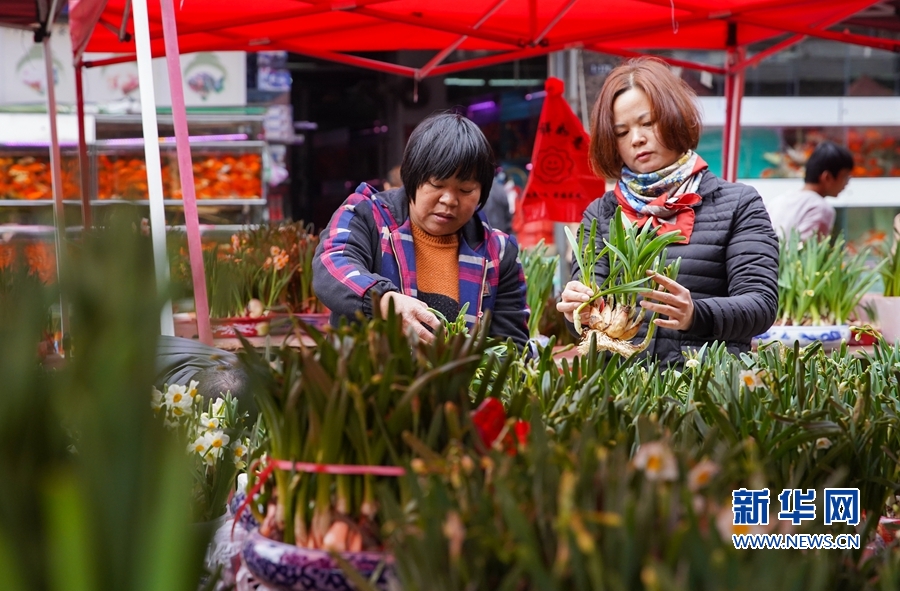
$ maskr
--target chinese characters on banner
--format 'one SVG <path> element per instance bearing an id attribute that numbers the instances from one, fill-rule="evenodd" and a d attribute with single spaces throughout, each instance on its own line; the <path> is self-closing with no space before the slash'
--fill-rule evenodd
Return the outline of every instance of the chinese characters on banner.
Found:
<path id="1" fill-rule="evenodd" d="M 605 192 L 605 182 L 591 171 L 588 159 L 589 137 L 582 124 L 562 95 L 564 87 L 561 80 L 549 77 L 545 85 L 546 95 L 539 120 L 538 130 L 532 157 L 532 168 L 521 205 L 525 221 L 580 222 L 587 205 Z"/>

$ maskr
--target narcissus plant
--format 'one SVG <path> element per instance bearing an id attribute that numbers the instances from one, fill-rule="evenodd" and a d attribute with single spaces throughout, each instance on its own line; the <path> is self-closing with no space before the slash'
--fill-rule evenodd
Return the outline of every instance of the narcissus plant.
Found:
<path id="1" fill-rule="evenodd" d="M 604 247 L 597 252 L 597 220 L 593 221 L 587 233 L 583 225 L 578 240 L 569 229 L 565 230 L 581 274 L 581 282 L 592 289 L 594 295 L 575 310 L 574 316 L 575 330 L 583 337 L 578 350 L 583 354 L 588 351 L 594 339 L 597 350 L 611 351 L 627 357 L 644 350 L 648 345 L 655 329 L 653 313 L 644 341 L 636 345 L 631 342 L 642 326 L 645 318 L 644 311 L 638 304 L 639 295 L 652 289 L 649 271 L 675 279 L 680 265 L 680 258 L 669 265 L 665 264 L 668 245 L 682 240 L 679 230 L 660 234 L 649 220 L 641 226 L 624 217 L 619 206 L 609 223 L 609 239 L 603 239 Z M 586 331 L 581 324 L 581 314 L 585 309 L 589 309 L 589 322 Z M 608 272 L 602 281 L 598 283 L 595 270 L 599 268 Z"/>

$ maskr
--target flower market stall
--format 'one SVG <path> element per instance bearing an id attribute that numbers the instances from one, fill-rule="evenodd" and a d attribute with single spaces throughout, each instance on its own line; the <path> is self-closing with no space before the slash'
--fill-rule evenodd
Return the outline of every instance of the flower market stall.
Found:
<path id="1" fill-rule="evenodd" d="M 617 217 L 607 247 L 597 252 L 592 228 L 571 239 L 582 269 L 605 256 L 614 271 L 586 305 L 595 312 L 571 358 L 557 360 L 556 337 L 526 350 L 489 336 L 489 314 L 467 330 L 464 316 L 446 319 L 429 344 L 404 331 L 398 317 L 373 304 L 373 317 L 319 329 L 302 314 L 323 312 L 308 287 L 315 235 L 302 223 L 247 229 L 206 250 L 189 229 L 164 256 L 176 282 L 210 305 L 197 307 L 197 321 L 227 318 L 235 339 L 247 345 L 242 320 L 257 333 L 275 331 L 279 313 L 291 333 L 305 332 L 311 344 L 244 346 L 236 354 L 158 332 L 160 311 L 166 307 L 152 261 L 159 257 L 160 235 L 143 236 L 139 219 L 117 220 L 86 235 L 55 287 L 41 284 L 37 264 L 25 280 L 0 282 L 0 438 L 15 454 L 0 466 L 0 587 L 7 589 L 191 589 L 372 590 L 755 589 L 890 589 L 900 586 L 900 553 L 890 528 L 896 523 L 900 490 L 900 345 L 880 340 L 862 353 L 841 344 L 761 343 L 756 351 L 733 355 L 720 344 L 685 350 L 682 364 L 665 368 L 642 357 L 632 340 L 646 319 L 635 308 L 635 294 L 649 288 L 648 269 L 677 278 L 679 262 L 665 263 L 669 237 Z M 844 254 L 840 243 L 810 242 L 783 251 L 780 320 L 797 326 L 849 323 L 862 294 L 888 262 L 864 272 L 865 256 Z M 71 304 L 75 341 L 66 366 L 48 371 L 36 357 L 49 302 L 60 294 Z M 527 299 L 535 311 L 546 305 L 554 264 L 538 250 L 523 256 L 529 279 Z M 535 16 L 531 28 L 536 52 L 556 22 L 540 33 Z M 736 16 L 771 5 L 765 2 L 733 7 Z M 141 54 L 152 53 L 146 12 Z M 741 547 L 761 540 L 777 545 L 779 551 Z M 716 20 L 709 11 L 683 24 Z M 529 327 L 532 336 L 541 332 L 539 314 Z M 186 34 L 207 36 L 195 21 Z M 334 16 L 322 4 L 304 10 Z M 834 16 L 847 6 L 825 2 Z M 851 285 L 836 278 L 853 272 Z"/>

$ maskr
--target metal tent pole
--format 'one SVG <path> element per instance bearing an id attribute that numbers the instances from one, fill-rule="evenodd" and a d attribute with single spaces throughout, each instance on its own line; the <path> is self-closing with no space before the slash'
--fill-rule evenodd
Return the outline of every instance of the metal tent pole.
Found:
<path id="1" fill-rule="evenodd" d="M 80 177 L 83 231 L 89 230 L 92 226 L 92 218 L 90 188 L 90 176 L 86 134 L 83 83 L 83 66 L 80 58 L 75 66 L 76 98 L 78 126 L 78 150 Z"/>
<path id="2" fill-rule="evenodd" d="M 209 345 L 213 344 L 203 257 L 188 130 L 180 58 L 178 46 L 178 37 L 173 0 L 160 0 L 169 83 L 172 102 L 172 110 L 183 202 L 190 263 L 194 290 L 195 309 L 200 340 Z"/>
<path id="3" fill-rule="evenodd" d="M 54 202 L 55 238 L 57 277 L 61 280 L 66 258 L 66 230 L 60 149 L 57 122 L 57 107 L 55 91 L 55 80 L 52 53 L 50 45 L 50 29 L 55 11 L 51 11 L 42 41 L 45 66 L 48 111 L 51 142 L 50 152 L 52 193 Z M 66 299 L 61 294 L 60 299 L 60 323 L 61 343 L 68 333 L 69 327 Z"/>
<path id="4" fill-rule="evenodd" d="M 745 48 L 738 46 L 737 29 L 737 24 L 732 22 L 728 26 L 728 33 L 725 71 L 725 93 L 726 109 L 725 126 L 723 132 L 723 162 L 722 175 L 724 179 L 732 182 L 736 180 L 739 156 L 740 136 L 740 118 L 741 106 L 744 90 L 745 69 L 741 66 L 745 57 Z"/>
<path id="5" fill-rule="evenodd" d="M 132 4 L 138 69 L 145 156 L 150 207 L 150 223 L 157 283 L 160 289 L 165 289 L 169 284 L 169 267 L 166 246 L 166 230 L 159 144 L 159 139 L 151 56 L 149 18 L 146 0 L 134 0 Z M 174 321 L 171 301 L 167 301 L 161 312 L 161 335 L 174 336 Z"/>

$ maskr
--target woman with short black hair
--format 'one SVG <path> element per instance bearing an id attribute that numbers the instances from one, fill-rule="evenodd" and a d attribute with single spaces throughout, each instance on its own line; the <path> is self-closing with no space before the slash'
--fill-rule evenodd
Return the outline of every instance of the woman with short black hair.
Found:
<path id="1" fill-rule="evenodd" d="M 653 279 L 667 289 L 646 292 L 640 305 L 647 311 L 663 315 L 654 321 L 658 328 L 646 353 L 658 359 L 662 365 L 681 365 L 685 359 L 682 352 L 698 349 L 707 342 L 722 341 L 732 353 L 750 350 L 751 339 L 769 328 L 775 319 L 777 308 L 778 242 L 760 196 L 752 187 L 719 179 L 696 152 L 701 129 L 701 118 L 692 89 L 659 59 L 639 58 L 624 63 L 609 74 L 594 105 L 591 124 L 590 164 L 602 177 L 617 179 L 617 186 L 587 207 L 582 224 L 586 228 L 598 220 L 598 253 L 609 234 L 609 224 L 618 206 L 629 220 L 642 224 L 648 221 L 663 232 L 679 230 L 683 240 L 668 247 L 668 260 L 682 259 L 677 282 L 656 274 Z M 557 308 L 571 324 L 574 311 L 593 295 L 589 287 L 573 279 L 565 287 Z M 599 284 L 607 277 L 609 270 L 604 258 L 593 271 Z M 643 340 L 646 324 L 636 336 Z"/>
<path id="2" fill-rule="evenodd" d="M 490 334 L 524 345 L 528 338 L 524 276 L 515 239 L 491 227 L 479 212 L 488 198 L 494 169 L 493 153 L 485 137 L 475 123 L 456 113 L 441 113 L 427 118 L 410 134 L 401 165 L 402 187 L 381 192 L 364 183 L 341 205 L 323 232 L 313 263 L 313 288 L 318 298 L 331 310 L 333 323 L 343 316 L 353 320 L 358 312 L 372 316 L 372 293 L 380 294 L 381 313 L 386 314 L 391 301 L 405 328 L 429 343 L 439 320 L 429 309 L 435 309 L 452 322 L 467 303 L 465 318 L 470 327 L 487 311 L 491 312 Z"/>

